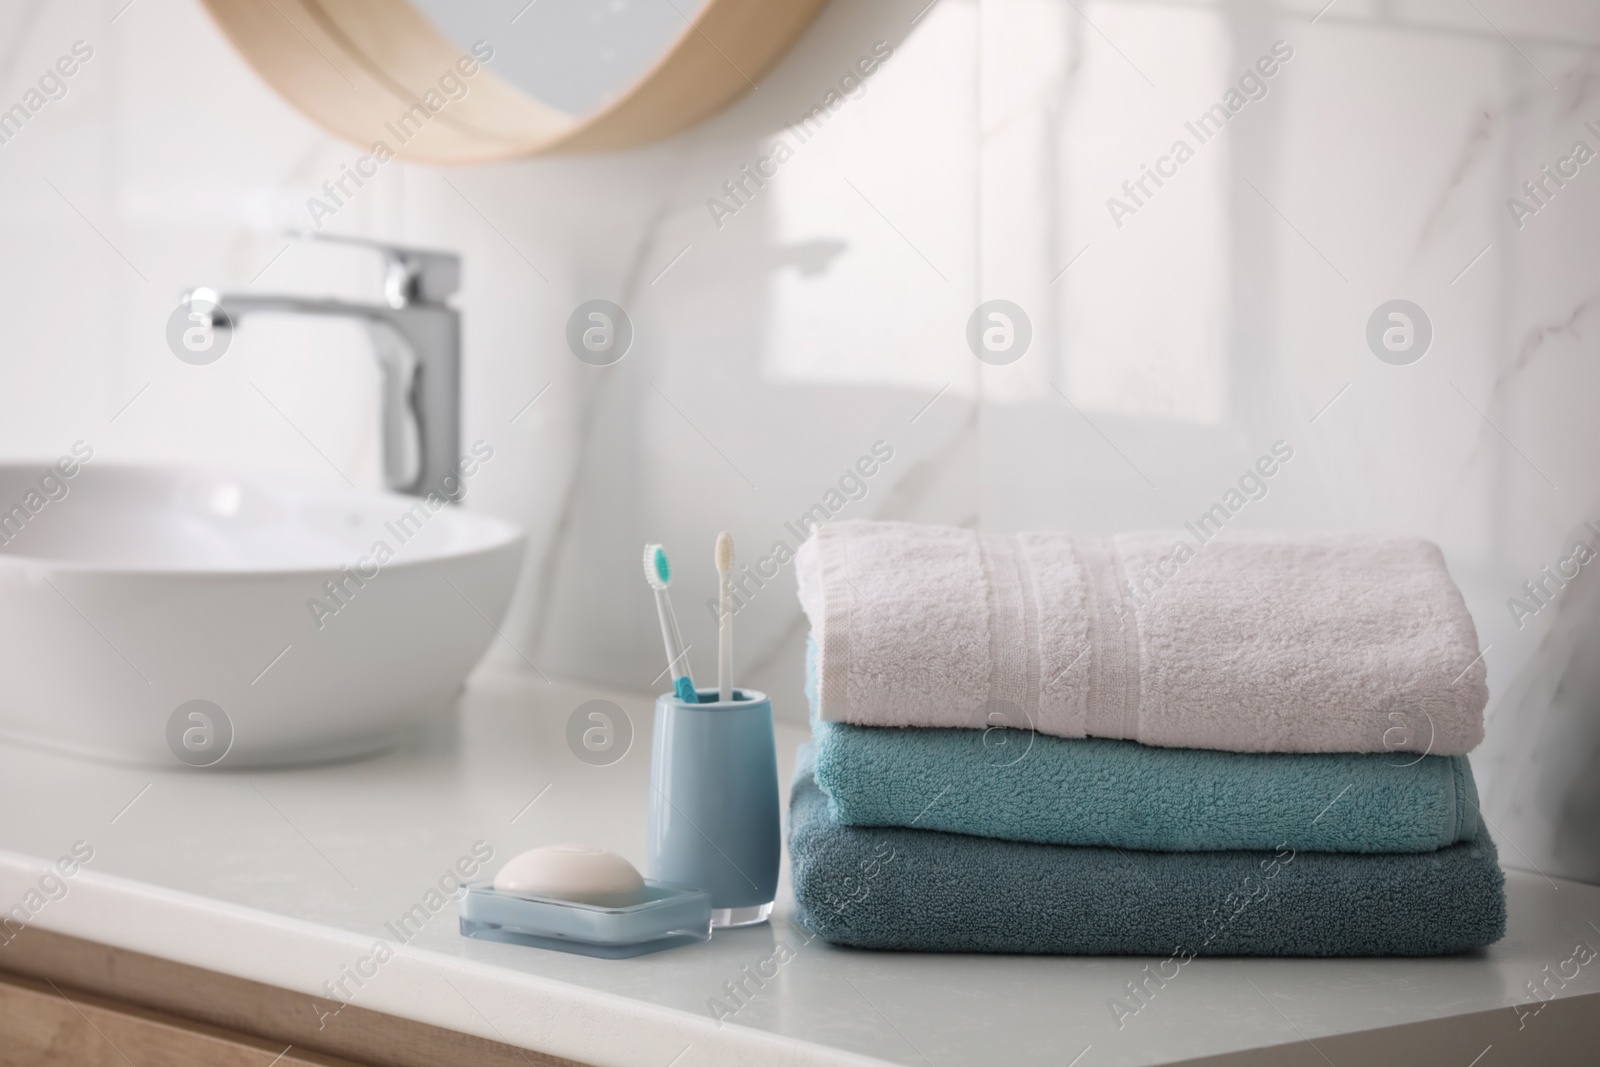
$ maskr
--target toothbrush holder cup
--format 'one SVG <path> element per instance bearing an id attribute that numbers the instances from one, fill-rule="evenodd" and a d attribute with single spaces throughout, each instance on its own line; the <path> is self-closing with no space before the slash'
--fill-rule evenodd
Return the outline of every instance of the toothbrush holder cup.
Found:
<path id="1" fill-rule="evenodd" d="M 776 895 L 781 849 L 779 793 L 771 699 L 757 691 L 735 689 L 732 701 L 719 702 L 717 689 L 701 689 L 698 703 L 687 702 L 670 693 L 657 697 L 654 719 L 648 835 L 648 865 L 652 879 L 700 888 L 710 894 L 715 927 L 751 925 L 768 919 Z"/>

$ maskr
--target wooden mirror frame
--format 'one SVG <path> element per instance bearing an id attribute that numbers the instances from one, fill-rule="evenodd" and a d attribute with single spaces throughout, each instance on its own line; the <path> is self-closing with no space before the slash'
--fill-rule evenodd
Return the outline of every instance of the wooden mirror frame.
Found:
<path id="1" fill-rule="evenodd" d="M 406 0 L 200 0 L 249 65 L 284 98 L 327 131 L 381 157 L 441 164 L 475 164 L 554 152 L 601 151 L 635 146 L 672 135 L 713 115 L 755 85 L 807 27 L 826 0 L 710 0 L 661 57 L 617 99 L 590 116 L 572 116 L 531 98 L 492 72 L 492 58 L 464 53 Z"/>

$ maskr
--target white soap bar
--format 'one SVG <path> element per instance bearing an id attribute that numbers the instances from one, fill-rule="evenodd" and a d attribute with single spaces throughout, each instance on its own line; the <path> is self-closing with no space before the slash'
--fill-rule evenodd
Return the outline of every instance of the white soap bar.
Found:
<path id="1" fill-rule="evenodd" d="M 641 875 L 624 857 L 605 849 L 581 844 L 560 844 L 533 849 L 515 856 L 500 869 L 492 883 L 496 890 L 526 896 L 534 896 L 611 907 L 621 907 L 640 902 L 645 888 Z"/>

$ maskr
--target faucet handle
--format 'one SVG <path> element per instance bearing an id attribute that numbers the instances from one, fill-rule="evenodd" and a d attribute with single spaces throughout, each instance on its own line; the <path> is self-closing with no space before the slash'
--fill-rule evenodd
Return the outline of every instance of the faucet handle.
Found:
<path id="1" fill-rule="evenodd" d="M 454 252 L 408 248 L 366 238 L 301 231 L 291 231 L 290 236 L 321 242 L 365 248 L 380 252 L 385 257 L 385 295 L 390 307 L 399 308 L 420 304 L 443 305 L 448 297 L 459 291 L 461 258 Z"/>

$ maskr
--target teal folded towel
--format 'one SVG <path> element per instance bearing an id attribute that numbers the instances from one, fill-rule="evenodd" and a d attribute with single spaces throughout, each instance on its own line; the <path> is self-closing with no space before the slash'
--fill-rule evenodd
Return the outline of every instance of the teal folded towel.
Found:
<path id="1" fill-rule="evenodd" d="M 1261 851 L 1163 852 L 1023 843 L 910 828 L 859 828 L 834 822 L 813 773 L 814 757 L 809 745 L 802 747 L 790 800 L 790 848 L 798 920 L 827 942 L 864 948 L 913 951 L 1137 955 L 1422 956 L 1458 953 L 1497 941 L 1505 931 L 1504 879 L 1493 843 L 1480 826 L 1474 839 L 1427 853 L 1357 854 L 1300 851 L 1289 848 Z"/>
<path id="2" fill-rule="evenodd" d="M 1298 851 L 1361 852 L 1424 852 L 1474 837 L 1477 829 L 1477 794 L 1467 757 L 1416 756 L 1408 753 L 1322 754 L 1240 753 L 1148 746 L 1124 740 L 1059 738 L 1020 730 L 868 727 L 822 722 L 812 715 L 817 779 L 835 821 L 858 826 L 903 826 L 1019 841 L 1174 851 L 1293 848 Z"/>
<path id="3" fill-rule="evenodd" d="M 1063 739 L 1016 730 L 881 728 L 813 722 L 817 779 L 836 821 L 855 826 L 903 826 L 1019 841 L 1176 851 L 1292 848 L 1298 851 L 1355 852 L 1425 852 L 1474 837 L 1477 829 L 1477 795 L 1467 758 L 1389 754 L 1250 754 L 1155 747 L 1111 739 Z"/>

